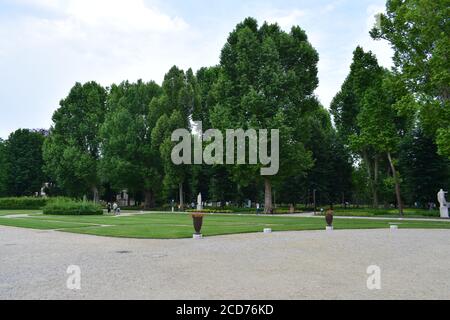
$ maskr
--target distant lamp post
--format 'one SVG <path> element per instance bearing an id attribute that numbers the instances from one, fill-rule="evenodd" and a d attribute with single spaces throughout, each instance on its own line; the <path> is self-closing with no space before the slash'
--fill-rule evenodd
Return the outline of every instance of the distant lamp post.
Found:
<path id="1" fill-rule="evenodd" d="M 313 190 L 313 196 L 314 210 L 314 214 L 315 216 L 317 212 L 316 199 L 316 189 Z"/>

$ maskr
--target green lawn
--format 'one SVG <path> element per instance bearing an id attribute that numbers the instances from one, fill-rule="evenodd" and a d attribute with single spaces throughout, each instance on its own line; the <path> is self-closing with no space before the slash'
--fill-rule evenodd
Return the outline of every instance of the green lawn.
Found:
<path id="1" fill-rule="evenodd" d="M 0 216 L 12 215 L 23 214 L 31 214 L 42 213 L 42 210 L 0 210 Z"/>
<path id="2" fill-rule="evenodd" d="M 48 216 L 37 214 L 28 217 L 6 218 L 0 212 L 0 225 L 48 230 L 53 229 L 66 232 L 104 236 L 132 238 L 172 239 L 181 238 L 192 238 L 193 229 L 191 216 L 185 214 L 157 213 L 125 217 L 99 216 Z M 226 215 L 207 215 L 204 219 L 204 224 L 202 232 L 205 236 L 211 236 L 244 233 L 262 232 L 263 228 L 271 228 L 276 231 L 324 230 L 325 222 L 323 218 L 308 218 L 269 216 Z M 354 218 L 356 219 L 335 219 L 334 229 L 372 229 L 389 228 L 390 223 L 395 223 L 399 228 L 434 229 L 450 229 L 450 222 L 420 221 L 368 220 Z M 25 211 L 21 213 L 32 213 L 36 211 Z"/>
<path id="3" fill-rule="evenodd" d="M 339 208 L 334 210 L 335 216 L 349 216 L 372 217 L 399 217 L 398 209 L 383 209 L 361 208 L 362 209 L 355 208 L 347 209 Z M 412 208 L 404 209 L 404 216 L 407 218 L 439 218 L 440 214 L 438 210 L 428 211 L 430 210 Z"/>

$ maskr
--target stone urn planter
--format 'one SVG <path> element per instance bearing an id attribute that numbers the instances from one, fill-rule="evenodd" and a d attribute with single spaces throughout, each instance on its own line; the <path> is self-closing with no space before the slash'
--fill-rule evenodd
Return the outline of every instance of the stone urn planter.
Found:
<path id="1" fill-rule="evenodd" d="M 332 209 L 328 210 L 325 216 L 325 218 L 327 225 L 327 230 L 332 230 L 333 228 L 333 224 L 334 214 L 332 210 L 330 210 Z"/>
<path id="2" fill-rule="evenodd" d="M 192 214 L 193 224 L 196 233 L 194 234 L 197 235 L 201 235 L 201 229 L 203 224 L 203 220 L 204 214 L 199 212 L 198 212 Z"/>

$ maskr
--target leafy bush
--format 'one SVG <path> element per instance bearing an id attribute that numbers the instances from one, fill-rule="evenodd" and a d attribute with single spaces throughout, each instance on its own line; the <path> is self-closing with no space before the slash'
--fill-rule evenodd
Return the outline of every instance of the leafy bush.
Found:
<path id="1" fill-rule="evenodd" d="M 277 209 L 274 209 L 274 214 L 282 214 L 280 215 L 287 214 L 291 214 L 291 213 L 290 209 L 279 208 L 275 208 Z M 296 214 L 304 212 L 300 210 L 298 210 L 300 209 L 295 209 L 293 213 Z M 264 211 L 263 208 L 262 211 Z"/>
<path id="2" fill-rule="evenodd" d="M 82 201 L 74 200 L 66 198 L 55 198 L 51 199 L 43 209 L 43 213 L 49 215 L 102 215 L 103 211 L 102 207 L 98 204 L 88 201 Z"/>
<path id="3" fill-rule="evenodd" d="M 45 206 L 47 202 L 47 198 L 29 197 L 9 197 L 7 198 L 0 198 L 0 209 L 7 209 L 22 210 L 29 209 L 33 210 L 36 209 L 40 209 Z"/>

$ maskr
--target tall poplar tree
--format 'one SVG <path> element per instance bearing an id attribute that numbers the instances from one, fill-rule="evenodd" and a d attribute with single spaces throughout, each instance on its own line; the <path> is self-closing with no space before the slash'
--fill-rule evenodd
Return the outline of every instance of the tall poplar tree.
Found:
<path id="1" fill-rule="evenodd" d="M 384 155 L 387 157 L 394 182 L 397 204 L 400 215 L 403 215 L 403 203 L 400 188 L 400 175 L 398 171 L 397 162 L 394 156 L 398 151 L 401 140 L 409 130 L 410 123 L 407 116 L 403 116 L 396 107 L 403 105 L 397 103 L 403 97 L 402 90 L 396 90 L 397 86 L 395 82 L 393 74 L 384 69 L 382 76 L 376 78 L 376 82 L 365 93 L 362 103 L 362 107 L 357 117 L 357 122 L 359 129 L 359 134 L 351 137 L 352 143 L 355 148 L 361 150 L 370 148 L 380 155 Z"/>
<path id="2" fill-rule="evenodd" d="M 173 189 L 178 189 L 180 208 L 185 207 L 185 199 L 184 199 L 186 183 L 191 172 L 191 168 L 186 165 L 177 165 L 172 162 L 171 156 L 171 152 L 176 143 L 171 141 L 172 132 L 178 129 L 185 129 L 192 132 L 191 122 L 194 111 L 198 117 L 204 114 L 201 110 L 201 97 L 200 88 L 193 72 L 190 68 L 185 72 L 174 65 L 165 76 L 162 86 L 162 95 L 153 101 L 150 108 L 150 112 L 158 119 L 152 133 L 152 144 L 158 149 L 160 158 L 162 162 L 163 180 L 166 195 Z M 202 121 L 203 117 L 196 119 L 192 119 Z"/>
<path id="3" fill-rule="evenodd" d="M 311 153 L 305 150 L 304 145 L 308 125 L 306 115 L 320 106 L 313 95 L 318 84 L 317 71 L 318 54 L 309 42 L 305 32 L 299 27 L 293 27 L 289 33 L 282 31 L 278 25 L 265 23 L 260 27 L 255 19 L 247 18 L 232 31 L 221 53 L 221 69 L 217 86 L 218 91 L 217 102 L 211 113 L 212 126 L 221 130 L 232 129 L 274 129 L 280 129 L 280 170 L 276 176 L 260 176 L 260 165 L 230 166 L 230 172 L 233 179 L 243 186 L 249 185 L 251 181 L 263 180 L 265 188 L 265 212 L 272 212 L 272 185 L 278 183 L 284 178 L 303 172 L 312 166 Z"/>
<path id="4" fill-rule="evenodd" d="M 145 198 L 144 205 L 147 210 L 154 207 L 160 187 L 160 182 L 162 178 L 160 161 L 158 155 L 158 150 L 151 143 L 151 132 L 156 124 L 155 116 L 149 113 L 152 100 L 160 96 L 161 92 L 160 86 L 153 82 L 146 83 L 140 80 L 136 83 L 122 82 L 121 84 L 112 86 L 107 101 L 107 108 L 108 112 L 100 131 L 102 145 L 101 176 L 104 181 L 109 183 L 115 189 L 126 189 L 132 193 L 143 193 Z"/>
<path id="5" fill-rule="evenodd" d="M 100 182 L 98 174 L 98 162 L 100 154 L 100 147 L 99 130 L 105 118 L 106 108 L 105 103 L 107 94 L 106 89 L 94 82 L 89 82 L 84 84 L 76 83 L 67 97 L 60 102 L 60 108 L 56 110 L 52 118 L 53 122 L 49 135 L 44 144 L 45 171 L 60 188 L 65 190 L 67 194 L 74 196 L 84 195 L 88 192 L 92 192 L 93 201 L 98 201 L 99 195 L 98 189 Z"/>
<path id="6" fill-rule="evenodd" d="M 373 206 L 378 208 L 379 170 L 380 156 L 377 151 L 371 145 L 365 144 L 352 144 L 351 139 L 353 136 L 353 140 L 361 134 L 361 127 L 358 123 L 358 117 L 361 112 L 365 95 L 375 84 L 382 77 L 383 71 L 374 55 L 370 52 L 365 52 L 362 48 L 358 46 L 353 53 L 353 61 L 350 68 L 350 72 L 343 84 L 340 91 L 333 100 L 330 107 L 338 133 L 344 144 L 352 148 L 353 153 L 362 158 L 365 164 L 369 184 L 372 194 Z"/>

